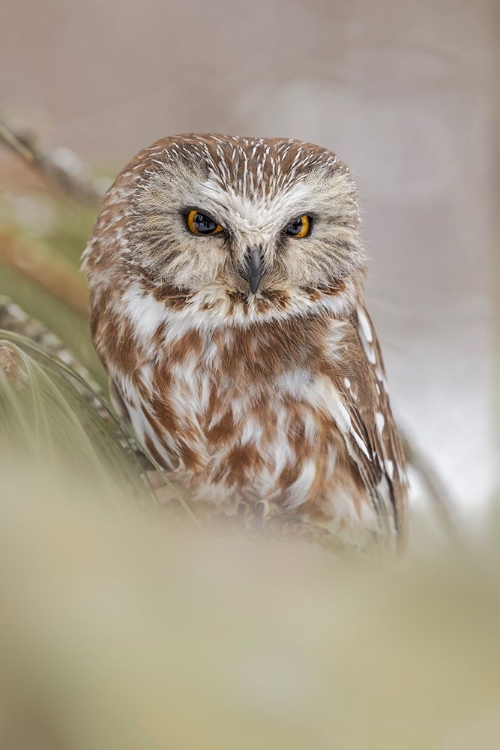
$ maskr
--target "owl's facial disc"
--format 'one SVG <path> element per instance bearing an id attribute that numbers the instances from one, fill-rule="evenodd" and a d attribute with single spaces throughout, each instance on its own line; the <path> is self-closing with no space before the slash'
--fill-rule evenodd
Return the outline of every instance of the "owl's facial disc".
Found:
<path id="1" fill-rule="evenodd" d="M 151 283 L 202 296 L 241 300 L 243 306 L 261 302 L 283 305 L 283 299 L 300 300 L 306 291 L 334 288 L 337 281 L 356 273 L 364 263 L 364 253 L 359 237 L 359 220 L 353 182 L 340 161 L 329 151 L 295 141 L 227 138 L 215 136 L 187 136 L 173 139 L 168 147 L 147 154 L 141 163 L 143 172 L 134 194 L 128 240 L 138 266 Z"/>

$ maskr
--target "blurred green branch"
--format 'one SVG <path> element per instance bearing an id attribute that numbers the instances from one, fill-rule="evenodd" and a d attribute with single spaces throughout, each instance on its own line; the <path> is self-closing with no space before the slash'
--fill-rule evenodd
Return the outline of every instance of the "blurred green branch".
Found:
<path id="1" fill-rule="evenodd" d="M 69 308 L 86 317 L 88 313 L 88 292 L 86 282 L 73 265 L 62 256 L 58 256 L 40 243 L 24 240 L 20 241 L 10 233 L 0 231 L 0 260 L 47 291 L 54 297 L 64 302 Z"/>

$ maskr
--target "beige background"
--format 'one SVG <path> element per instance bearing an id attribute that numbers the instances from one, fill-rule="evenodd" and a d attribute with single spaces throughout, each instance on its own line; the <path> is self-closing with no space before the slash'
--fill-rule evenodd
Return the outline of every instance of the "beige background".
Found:
<path id="1" fill-rule="evenodd" d="M 496 86 L 495 51 L 499 41 L 498 3 L 493 0 L 258 0 L 194 0 L 0 0 L 0 102 L 6 111 L 30 118 L 48 135 L 96 164 L 122 165 L 138 149 L 164 134 L 189 131 L 208 131 L 269 136 L 281 135 L 314 141 L 334 149 L 350 165 L 358 183 L 371 269 L 368 298 L 383 341 L 395 408 L 423 446 L 433 453 L 466 508 L 483 508 L 493 482 L 492 428 L 490 424 L 493 264 L 496 211 L 493 147 Z"/>

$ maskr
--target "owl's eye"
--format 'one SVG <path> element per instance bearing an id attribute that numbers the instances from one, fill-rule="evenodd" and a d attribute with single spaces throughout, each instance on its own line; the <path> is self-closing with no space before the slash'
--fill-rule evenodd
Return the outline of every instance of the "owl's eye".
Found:
<path id="1" fill-rule="evenodd" d="M 207 216 L 193 208 L 187 215 L 186 220 L 187 227 L 190 232 L 196 235 L 210 235 L 217 234 L 223 231 L 223 227 Z"/>
<path id="2" fill-rule="evenodd" d="M 288 224 L 285 230 L 286 234 L 295 238 L 299 238 L 300 239 L 305 237 L 309 234 L 311 226 L 311 221 L 310 217 L 306 215 L 301 215 L 303 216 L 298 217 Z"/>

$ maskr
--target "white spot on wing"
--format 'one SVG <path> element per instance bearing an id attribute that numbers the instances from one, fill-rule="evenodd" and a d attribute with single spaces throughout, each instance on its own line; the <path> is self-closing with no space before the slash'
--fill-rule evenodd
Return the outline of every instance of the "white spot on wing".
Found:
<path id="1" fill-rule="evenodd" d="M 371 343 L 373 340 L 373 335 L 372 331 L 371 326 L 366 315 L 360 307 L 358 310 L 358 317 L 362 333 L 367 342 Z"/>
<path id="2" fill-rule="evenodd" d="M 361 335 L 360 338 L 363 348 L 366 357 L 370 364 L 376 365 L 376 356 L 373 348 L 363 335 Z"/>
<path id="3" fill-rule="evenodd" d="M 387 474 L 392 482 L 393 479 L 394 473 L 394 465 L 392 461 L 390 460 L 386 460 L 385 463 L 385 467 Z"/>
<path id="4" fill-rule="evenodd" d="M 360 449 L 368 459 L 369 460 L 371 461 L 371 456 L 364 441 L 361 438 L 353 428 L 351 431 L 352 436 L 353 436 L 356 443 Z"/>
<path id="5" fill-rule="evenodd" d="M 385 420 L 384 416 L 381 412 L 377 412 L 375 416 L 377 431 L 378 431 L 381 436 L 385 425 Z"/>

